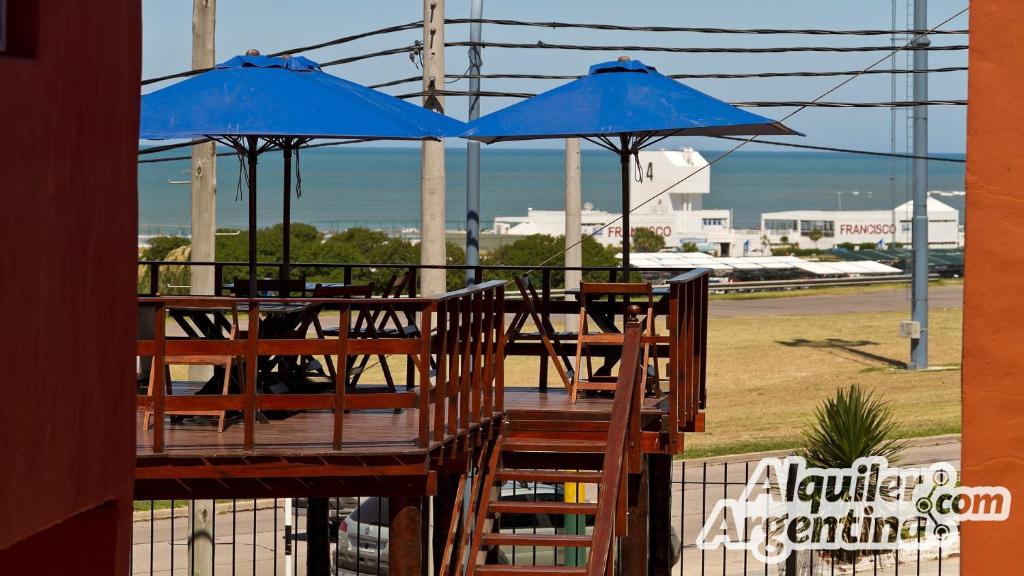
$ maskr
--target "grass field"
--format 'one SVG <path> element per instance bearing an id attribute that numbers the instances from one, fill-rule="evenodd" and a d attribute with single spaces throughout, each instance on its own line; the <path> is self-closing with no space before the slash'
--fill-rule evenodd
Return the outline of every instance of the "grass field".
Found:
<path id="1" fill-rule="evenodd" d="M 824 315 L 714 318 L 709 321 L 707 372 L 708 403 L 706 413 L 706 431 L 686 436 L 686 458 L 799 447 L 802 429 L 811 421 L 815 406 L 838 388 L 858 383 L 890 402 L 900 422 L 899 435 L 906 438 L 960 432 L 961 309 L 932 309 L 930 319 L 930 365 L 939 369 L 913 373 L 902 369 L 909 354 L 909 341 L 898 337 L 898 321 L 907 319 L 906 313 L 855 313 Z M 516 357 L 506 360 L 506 386 L 535 386 L 536 359 Z M 551 385 L 558 385 L 554 369 L 550 369 Z"/>
<path id="2" fill-rule="evenodd" d="M 909 341 L 897 337 L 897 325 L 908 315 L 899 313 L 876 313 L 715 319 L 709 326 L 706 432 L 687 437 L 687 457 L 693 457 L 800 446 L 800 430 L 812 420 L 814 407 L 838 388 L 858 383 L 890 402 L 900 423 L 899 436 L 916 437 L 960 431 L 960 407 L 961 309 L 933 310 L 930 317 L 930 364 L 948 369 L 911 372 L 901 369 L 909 353 Z"/>

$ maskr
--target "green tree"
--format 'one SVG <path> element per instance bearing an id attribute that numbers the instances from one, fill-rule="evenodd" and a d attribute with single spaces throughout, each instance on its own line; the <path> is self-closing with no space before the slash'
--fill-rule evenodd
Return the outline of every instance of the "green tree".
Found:
<path id="1" fill-rule="evenodd" d="M 812 240 L 815 244 L 815 248 L 817 248 L 817 244 L 819 240 L 823 237 L 823 231 L 819 228 L 815 227 L 807 233 L 808 238 Z"/>
<path id="2" fill-rule="evenodd" d="M 682 252 L 687 253 L 692 253 L 699 252 L 699 248 L 696 243 L 692 242 L 684 242 L 680 248 Z"/>
<path id="3" fill-rule="evenodd" d="M 501 247 L 485 255 L 482 259 L 482 263 L 489 266 L 519 266 L 538 267 L 542 265 L 555 267 L 564 266 L 565 241 L 563 236 L 555 237 L 537 234 L 528 236 Z M 606 248 L 591 237 L 585 237 L 581 243 L 582 261 L 584 267 L 614 267 L 619 264 L 616 254 L 620 249 L 613 247 Z M 522 273 L 522 270 L 489 271 L 486 279 L 497 278 L 509 280 Z M 564 287 L 564 270 L 554 270 L 551 274 L 552 287 Z M 589 272 L 583 276 L 587 281 L 607 281 L 608 277 L 607 272 Z M 539 282 L 540 272 L 536 274 Z"/>
<path id="4" fill-rule="evenodd" d="M 157 236 L 149 239 L 148 246 L 141 254 L 141 259 L 155 261 L 164 260 L 170 252 L 184 246 L 190 245 L 190 239 L 178 236 Z"/>
<path id="5" fill-rule="evenodd" d="M 665 247 L 665 242 L 664 237 L 660 236 L 650 229 L 641 227 L 634 230 L 631 240 L 632 251 L 646 253 L 659 251 Z"/>
<path id="6" fill-rule="evenodd" d="M 416 264 L 419 260 L 419 252 L 413 244 L 404 239 L 392 237 L 383 232 L 361 228 L 353 228 L 333 235 L 322 242 L 318 250 L 318 260 L 325 263 L 376 264 Z M 404 273 L 401 269 L 387 268 L 372 269 L 365 266 L 354 267 L 351 280 L 355 283 L 374 282 L 379 289 L 383 288 L 392 275 Z M 317 269 L 317 276 L 312 280 L 341 282 L 344 278 L 343 270 L 339 268 Z"/>

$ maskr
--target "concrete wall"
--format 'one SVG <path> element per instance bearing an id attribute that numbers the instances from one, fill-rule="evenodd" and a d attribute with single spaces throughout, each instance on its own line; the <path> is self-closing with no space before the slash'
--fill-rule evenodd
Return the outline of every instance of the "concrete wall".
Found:
<path id="1" fill-rule="evenodd" d="M 141 50 L 141 8 L 138 0 L 98 0 L 89 2 L 8 2 L 8 28 L 15 36 L 11 50 L 0 55 L 0 192 L 3 201 L 0 222 L 2 292 L 0 374 L 0 572 L 7 574 L 126 574 L 127 569 L 134 460 L 134 395 L 136 168 Z"/>
<path id="2" fill-rule="evenodd" d="M 1024 144 L 1018 136 L 1024 131 L 1024 106 L 1020 105 L 1024 87 L 1024 4 L 1018 0 L 975 0 L 970 3 L 971 52 L 969 57 L 966 225 L 967 229 L 964 309 L 963 386 L 963 484 L 1008 486 L 1015 500 L 1008 522 L 969 524 L 962 527 L 962 575 L 1020 575 L 1022 563 L 1020 546 L 1024 532 L 1024 353 L 1024 311 L 1019 303 L 1024 274 L 1024 252 L 1020 248 L 1024 239 Z"/>

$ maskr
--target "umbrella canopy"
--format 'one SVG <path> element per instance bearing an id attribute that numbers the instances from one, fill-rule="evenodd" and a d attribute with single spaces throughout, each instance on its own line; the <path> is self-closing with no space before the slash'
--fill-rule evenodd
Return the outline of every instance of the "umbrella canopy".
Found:
<path id="1" fill-rule="evenodd" d="M 414 140 L 458 135 L 466 128 L 462 122 L 321 71 L 318 64 L 303 57 L 237 56 L 206 72 L 142 97 L 140 136 L 144 139 L 178 139 L 204 137 L 325 138 Z"/>
<path id="2" fill-rule="evenodd" d="M 792 135 L 798 133 L 771 119 L 745 111 L 667 77 L 637 60 L 622 59 L 590 66 L 588 75 L 473 121 L 461 136 L 487 143 L 536 139 L 581 137 L 619 154 L 621 163 L 623 228 L 629 231 L 629 157 L 644 148 L 671 136 Z M 629 268 L 629 232 L 623 235 L 623 269 Z"/>
<path id="3" fill-rule="evenodd" d="M 284 265 L 281 278 L 289 277 L 289 257 L 290 153 L 315 138 L 366 140 L 419 140 L 456 136 L 465 130 L 464 123 L 321 71 L 317 63 L 303 57 L 274 57 L 245 55 L 232 58 L 211 70 L 142 96 L 140 138 L 152 140 L 210 138 L 235 149 L 248 167 L 249 209 L 249 294 L 256 296 L 256 167 L 258 154 L 270 150 L 283 149 L 285 161 Z"/>

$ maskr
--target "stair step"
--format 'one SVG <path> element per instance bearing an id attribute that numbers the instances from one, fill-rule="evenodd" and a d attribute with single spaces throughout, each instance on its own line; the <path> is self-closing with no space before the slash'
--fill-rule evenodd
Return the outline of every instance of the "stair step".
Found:
<path id="1" fill-rule="evenodd" d="M 556 420 L 530 419 L 517 419 L 510 420 L 509 425 L 509 429 L 514 432 L 527 431 L 551 431 L 555 432 L 578 431 L 607 431 L 610 423 L 608 420 L 575 420 L 569 421 L 560 419 Z"/>
<path id="2" fill-rule="evenodd" d="M 593 537 L 584 535 L 513 533 L 489 533 L 482 536 L 482 545 L 487 546 L 564 547 L 591 547 Z"/>
<path id="3" fill-rule="evenodd" d="M 602 440 L 569 440 L 555 437 L 551 438 L 519 438 L 513 437 L 505 439 L 502 445 L 502 450 L 506 452 L 525 451 L 535 452 L 578 453 L 605 453 L 608 442 Z"/>
<path id="4" fill-rule="evenodd" d="M 587 502 L 579 503 L 532 501 L 491 501 L 488 506 L 489 511 L 493 513 L 518 514 L 563 514 L 596 515 L 598 507 L 596 503 Z"/>
<path id="5" fill-rule="evenodd" d="M 548 430 L 511 430 L 506 433 L 505 441 L 519 439 L 548 440 L 559 443 L 567 440 L 576 441 L 584 441 L 607 442 L 608 433 L 607 428 L 603 430 L 588 430 L 568 429 L 560 431 Z"/>
<path id="6" fill-rule="evenodd" d="M 496 480 L 503 482 L 509 481 L 517 482 L 564 483 L 568 482 L 596 484 L 600 482 L 602 474 L 598 472 L 570 472 L 543 470 L 530 470 L 521 469 L 517 470 L 500 470 L 496 472 Z"/>
<path id="7" fill-rule="evenodd" d="M 546 576 L 550 575 L 565 576 L 585 576 L 588 570 L 584 567 L 546 566 L 518 565 L 479 565 L 474 567 L 476 574 L 490 575 L 495 576 Z"/>

